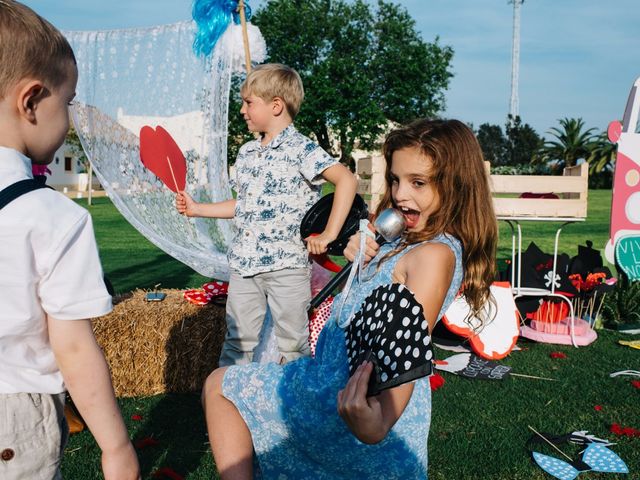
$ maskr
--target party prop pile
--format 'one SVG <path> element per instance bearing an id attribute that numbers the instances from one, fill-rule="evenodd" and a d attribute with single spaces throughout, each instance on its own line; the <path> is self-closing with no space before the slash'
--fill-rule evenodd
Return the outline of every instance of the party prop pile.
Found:
<path id="1" fill-rule="evenodd" d="M 597 337 L 594 327 L 607 293 L 612 291 L 616 282 L 608 268 L 604 267 L 600 252 L 592 248 L 592 241 L 587 241 L 586 246 L 578 245 L 578 255 L 570 259 L 566 254 L 558 255 L 555 277 L 553 279 L 553 256 L 544 253 L 532 242 L 522 256 L 522 286 L 549 289 L 553 283 L 557 292 L 570 299 L 574 312 L 575 318 L 571 318 L 568 303 L 555 297 L 541 300 L 534 311 L 527 311 L 524 316 L 529 320 L 528 324 L 521 327 L 521 335 L 532 340 L 557 344 L 587 345 L 594 341 Z"/>
<path id="2" fill-rule="evenodd" d="M 206 377 L 217 365 L 226 328 L 224 307 L 212 304 L 197 306 L 184 301 L 182 290 L 165 290 L 166 298 L 161 302 L 149 302 L 145 300 L 145 291 L 137 290 L 129 297 L 120 299 L 111 313 L 94 321 L 94 329 L 97 340 L 103 350 L 111 371 L 116 395 L 120 397 L 145 396 L 163 393 L 196 392 L 201 389 Z"/>

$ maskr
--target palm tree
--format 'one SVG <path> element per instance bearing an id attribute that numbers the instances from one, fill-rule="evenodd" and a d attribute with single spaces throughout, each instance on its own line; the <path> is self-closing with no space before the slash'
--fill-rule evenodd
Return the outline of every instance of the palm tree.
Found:
<path id="1" fill-rule="evenodd" d="M 601 172 L 605 170 L 609 171 L 613 170 L 616 156 L 616 145 L 609 140 L 606 132 L 601 132 L 598 136 L 594 137 L 592 144 L 592 149 L 588 158 L 590 174 L 592 175 Z"/>
<path id="2" fill-rule="evenodd" d="M 592 132 L 596 129 L 592 128 L 583 131 L 585 125 L 583 119 L 565 118 L 559 121 L 561 128 L 555 127 L 550 129 L 548 133 L 555 137 L 555 140 L 546 141 L 540 151 L 541 157 L 539 158 L 545 162 L 553 161 L 557 162 L 557 167 L 570 167 L 575 165 L 579 159 L 588 159 L 593 148 L 594 136 Z"/>

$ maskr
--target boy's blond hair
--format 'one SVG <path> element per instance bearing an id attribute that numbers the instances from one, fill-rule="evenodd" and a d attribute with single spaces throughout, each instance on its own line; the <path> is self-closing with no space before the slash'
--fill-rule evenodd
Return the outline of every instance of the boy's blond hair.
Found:
<path id="1" fill-rule="evenodd" d="M 0 0 L 0 99 L 4 98 L 10 88 L 23 79 L 29 77 L 42 81 L 51 88 L 59 87 L 67 78 L 67 71 L 68 61 L 75 62 L 75 57 L 68 42 L 59 30 L 28 7 L 18 2 L 11 0 Z"/>
<path id="2" fill-rule="evenodd" d="M 241 88 L 241 95 L 244 97 L 248 95 L 254 95 L 266 101 L 270 101 L 277 96 L 284 101 L 292 121 L 299 112 L 304 96 L 304 91 L 302 81 L 298 73 L 292 68 L 282 64 L 274 63 L 270 64 L 263 64 L 256 67 L 247 75 L 246 79 Z"/>

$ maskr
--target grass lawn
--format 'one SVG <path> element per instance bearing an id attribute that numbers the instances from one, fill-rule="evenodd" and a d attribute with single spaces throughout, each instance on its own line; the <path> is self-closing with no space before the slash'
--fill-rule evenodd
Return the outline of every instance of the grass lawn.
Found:
<path id="1" fill-rule="evenodd" d="M 525 444 L 531 433 L 527 426 L 556 435 L 582 429 L 618 444 L 611 448 L 628 464 L 630 475 L 583 473 L 585 479 L 640 478 L 640 437 L 617 437 L 608 430 L 613 423 L 640 429 L 640 389 L 634 388 L 628 376 L 609 378 L 611 372 L 629 369 L 640 370 L 640 351 L 617 345 L 617 340 L 634 338 L 610 331 L 598 331 L 599 339 L 589 346 L 579 348 L 519 341 L 522 351 L 514 352 L 501 362 L 517 373 L 553 378 L 549 381 L 518 377 L 510 377 L 501 381 L 470 380 L 445 373 L 446 385 L 433 393 L 433 412 L 429 446 L 430 478 L 438 480 L 477 479 L 551 479 L 531 461 Z M 217 478 L 208 445 L 198 393 L 184 395 L 161 395 L 145 398 L 120 398 L 120 404 L 132 438 L 136 441 L 149 437 L 158 443 L 138 450 L 144 478 L 173 478 L 154 473 L 167 466 L 187 480 Z M 158 282 L 165 288 L 198 287 L 205 279 L 160 251 L 137 233 L 120 215 L 107 199 L 97 199 L 91 209 L 105 272 L 118 292 L 126 292 L 136 288 L 150 288 Z M 586 223 L 567 225 L 561 235 L 560 251 L 575 255 L 579 244 L 592 239 L 595 248 L 602 249 L 607 236 L 611 191 L 590 191 L 589 217 Z M 82 432 L 71 437 L 63 464 L 64 479 L 100 479 L 100 454 L 90 433 Z M 523 225 L 524 247 L 533 239 L 544 251 L 552 252 L 556 224 L 527 222 Z M 501 223 L 500 258 L 510 258 L 511 238 L 509 228 Z M 565 445 L 560 448 L 571 456 L 575 456 L 577 448 Z M 542 446 L 537 451 L 561 458 L 560 454 Z M 549 354 L 557 351 L 565 353 L 567 358 L 554 360 Z M 437 349 L 436 356 L 443 359 L 452 353 Z M 133 420 L 131 415 L 141 415 L 141 420 Z"/>

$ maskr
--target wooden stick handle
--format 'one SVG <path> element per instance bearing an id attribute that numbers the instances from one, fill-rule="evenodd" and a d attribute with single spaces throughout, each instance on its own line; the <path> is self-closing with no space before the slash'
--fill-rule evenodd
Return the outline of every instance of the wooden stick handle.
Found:
<path id="1" fill-rule="evenodd" d="M 177 183 L 176 178 L 174 174 L 172 166 L 171 161 L 168 156 L 166 158 L 169 168 L 174 184 L 177 193 L 179 190 L 179 188 Z"/>
<path id="2" fill-rule="evenodd" d="M 246 67 L 247 73 L 251 73 L 251 60 L 248 35 L 246 18 L 244 0 L 239 0 L 238 4 L 238 8 L 240 19 L 242 31 L 243 41 L 245 56 Z"/>
<path id="3" fill-rule="evenodd" d="M 530 426 L 527 427 L 540 437 L 547 443 L 566 458 L 572 463 L 573 459 L 567 455 L 555 445 L 540 433 Z"/>

